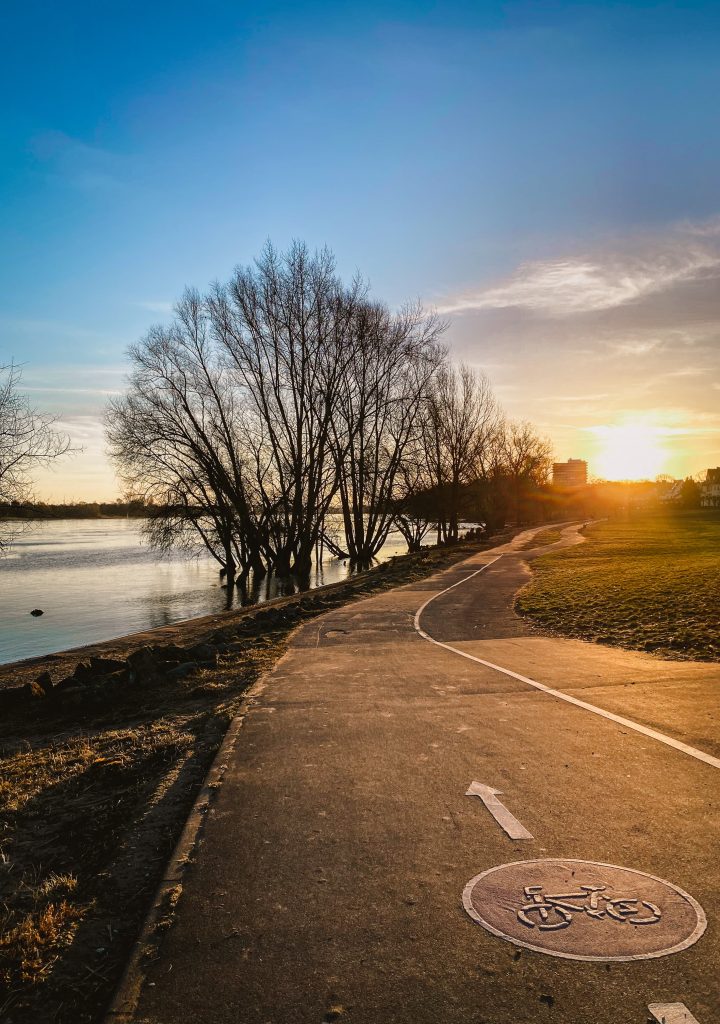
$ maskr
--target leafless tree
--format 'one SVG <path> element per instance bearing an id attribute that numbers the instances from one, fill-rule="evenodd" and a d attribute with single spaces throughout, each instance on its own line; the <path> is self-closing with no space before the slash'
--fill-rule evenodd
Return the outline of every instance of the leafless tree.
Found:
<path id="1" fill-rule="evenodd" d="M 438 542 L 458 540 L 461 488 L 482 477 L 488 470 L 497 441 L 502 419 L 499 407 L 486 377 L 462 363 L 458 368 L 445 364 L 436 375 L 423 418 L 426 456 L 432 480 L 441 503 L 438 521 Z"/>
<path id="2" fill-rule="evenodd" d="M 532 424 L 523 421 L 506 423 L 503 431 L 501 448 L 502 470 L 507 481 L 510 513 L 517 523 L 525 522 L 530 516 L 530 508 L 533 498 L 537 499 L 541 487 L 548 483 L 552 462 L 552 447 L 549 441 L 539 436 Z"/>
<path id="3" fill-rule="evenodd" d="M 254 514 L 252 494 L 248 492 L 245 459 L 242 443 L 242 411 L 227 370 L 218 358 L 210 335 L 208 315 L 199 294 L 189 290 L 176 308 L 175 320 L 169 327 L 157 326 L 129 351 L 133 367 L 126 395 L 110 403 L 106 420 L 109 449 L 129 493 L 151 504 L 156 511 L 146 523 L 151 542 L 161 548 L 202 542 L 232 580 L 238 566 L 243 574 L 260 569 L 258 527 Z"/>
<path id="4" fill-rule="evenodd" d="M 351 359 L 340 385 L 331 433 L 347 551 L 353 563 L 368 565 L 385 542 L 396 513 L 395 492 L 406 459 L 419 436 L 419 415 L 433 375 L 437 370 L 443 356 L 438 340 L 446 325 L 434 315 L 426 315 L 419 306 L 408 307 L 393 316 L 384 305 L 364 303 L 357 308 L 351 338 Z"/>
<path id="5" fill-rule="evenodd" d="M 393 523 L 405 540 L 409 551 L 419 551 L 423 541 L 440 515 L 437 497 L 422 443 L 416 443 L 408 448 L 400 465 L 396 481 L 393 502 Z"/>
<path id="6" fill-rule="evenodd" d="M 472 486 L 487 507 L 506 501 L 510 481 L 539 480 L 547 453 L 527 425 L 512 425 L 503 434 L 501 414 L 486 378 L 465 366 L 451 367 L 439 343 L 445 324 L 415 305 L 392 314 L 384 304 L 370 301 L 365 284 L 357 277 L 347 287 L 338 277 L 330 251 L 312 252 L 297 242 L 284 254 L 268 245 L 254 265 L 238 268 L 226 285 L 215 285 L 207 296 L 189 290 L 177 307 L 172 324 L 153 328 L 130 352 L 132 370 L 126 395 L 110 404 L 107 416 L 108 444 L 129 493 L 153 504 L 146 530 L 155 547 L 205 545 L 231 579 L 238 573 L 243 584 L 250 573 L 306 576 L 322 544 L 362 565 L 371 561 L 385 542 L 394 522 L 412 549 L 418 549 L 432 522 L 437 522 L 439 540 L 458 540 L 460 514 Z M 342 535 L 329 520 L 337 506 L 341 509 Z"/>
<path id="7" fill-rule="evenodd" d="M 30 403 L 29 399 L 20 392 L 21 370 L 14 362 L 0 367 L 0 502 L 6 503 L 30 501 L 33 475 L 36 470 L 52 463 L 61 456 L 71 451 L 70 440 L 65 433 L 57 429 L 55 417 L 38 411 Z M 4 528 L 0 537 L 0 550 L 11 540 L 11 534 Z"/>
<path id="8" fill-rule="evenodd" d="M 228 286 L 216 288 L 208 303 L 216 338 L 246 403 L 246 441 L 253 454 L 255 480 L 266 531 L 266 555 L 271 566 L 281 575 L 294 572 L 304 576 L 310 569 L 313 553 L 320 539 L 324 521 L 337 487 L 335 464 L 329 444 L 338 393 L 353 357 L 353 329 L 357 305 L 364 299 L 365 287 L 359 279 L 345 288 L 335 273 L 334 257 L 327 249 L 311 254 L 305 245 L 297 242 L 283 255 L 268 245 L 255 265 L 237 269 Z"/>

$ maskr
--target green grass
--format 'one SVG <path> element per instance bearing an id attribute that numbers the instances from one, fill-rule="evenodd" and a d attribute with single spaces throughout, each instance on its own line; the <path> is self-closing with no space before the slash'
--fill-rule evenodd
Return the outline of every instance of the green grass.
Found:
<path id="1" fill-rule="evenodd" d="M 686 513 L 657 513 L 598 523 L 586 529 L 586 543 L 542 557 L 533 563 L 533 580 L 518 596 L 517 611 L 554 633 L 637 650 L 651 651 L 668 658 L 720 661 L 720 514 L 703 511 Z"/>

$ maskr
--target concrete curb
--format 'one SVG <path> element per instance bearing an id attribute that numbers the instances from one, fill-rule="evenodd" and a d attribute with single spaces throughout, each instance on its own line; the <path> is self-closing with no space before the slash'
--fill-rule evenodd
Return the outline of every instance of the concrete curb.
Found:
<path id="1" fill-rule="evenodd" d="M 133 1021 L 145 976 L 144 964 L 157 944 L 157 926 L 172 899 L 172 895 L 182 883 L 185 870 L 199 841 L 209 808 L 226 771 L 247 711 L 258 683 L 256 682 L 248 692 L 241 710 L 231 721 L 177 842 L 137 939 L 134 944 L 122 977 L 103 1020 L 105 1024 L 129 1024 Z"/>

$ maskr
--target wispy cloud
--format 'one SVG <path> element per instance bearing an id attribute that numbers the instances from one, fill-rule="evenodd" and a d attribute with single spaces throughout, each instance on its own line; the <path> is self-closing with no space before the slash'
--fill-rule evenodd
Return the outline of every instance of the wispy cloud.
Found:
<path id="1" fill-rule="evenodd" d="M 650 338 L 642 340 L 632 340 L 616 342 L 611 342 L 607 345 L 612 351 L 619 355 L 638 356 L 643 356 L 656 351 L 663 346 L 664 342 L 662 338 Z"/>
<path id="2" fill-rule="evenodd" d="M 76 387 L 52 387 L 24 386 L 23 390 L 29 393 L 56 394 L 72 395 L 75 394 L 103 396 L 114 396 L 123 393 L 117 389 L 88 388 Z"/>
<path id="3" fill-rule="evenodd" d="M 166 316 L 171 314 L 173 310 L 173 303 L 169 301 L 158 300 L 154 301 L 140 301 L 135 303 L 135 305 L 150 312 Z"/>
<path id="4" fill-rule="evenodd" d="M 569 395 L 559 395 L 551 396 L 549 400 L 556 402 L 585 403 L 590 403 L 604 400 L 610 397 L 610 392 L 601 392 L 603 393 L 591 394 Z"/>
<path id="5" fill-rule="evenodd" d="M 31 151 L 50 176 L 83 191 L 94 192 L 116 191 L 126 184 L 130 167 L 129 158 L 95 145 L 91 145 L 59 131 L 50 131 L 35 137 L 30 142 Z"/>
<path id="6" fill-rule="evenodd" d="M 613 309 L 666 290 L 681 283 L 720 273 L 720 229 L 712 222 L 701 229 L 676 228 L 667 235 L 629 242 L 625 248 L 523 263 L 505 282 L 448 298 L 439 304 L 440 313 L 449 314 L 485 310 L 514 308 L 528 310 L 541 316 L 561 317 Z"/>

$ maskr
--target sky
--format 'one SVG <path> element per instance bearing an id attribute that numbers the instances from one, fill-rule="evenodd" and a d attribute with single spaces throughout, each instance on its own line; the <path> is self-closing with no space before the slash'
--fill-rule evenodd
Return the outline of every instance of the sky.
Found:
<path id="1" fill-rule="evenodd" d="M 531 420 L 552 442 L 557 458 L 587 457 L 591 475 L 611 475 L 607 445 L 650 436 L 659 457 L 646 469 L 682 477 L 720 464 L 720 6 L 711 2 L 363 2 L 236 3 L 229 0 L 82 3 L 5 0 L 1 17 L 7 44 L 0 67 L 3 125 L 0 147 L 0 363 L 22 362 L 24 388 L 36 406 L 56 414 L 82 452 L 37 477 L 37 495 L 48 500 L 112 500 L 121 493 L 104 451 L 101 414 L 109 395 L 121 393 L 128 367 L 126 351 L 154 322 L 165 320 L 187 284 L 203 288 L 256 256 L 268 238 L 281 248 L 295 238 L 334 249 L 342 276 L 362 271 L 377 296 L 396 306 L 417 298 L 447 316 L 450 353 L 486 372 L 509 416 Z"/>

